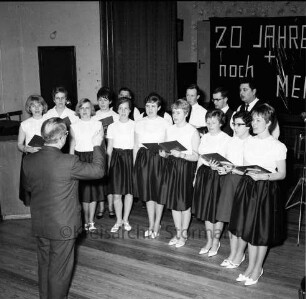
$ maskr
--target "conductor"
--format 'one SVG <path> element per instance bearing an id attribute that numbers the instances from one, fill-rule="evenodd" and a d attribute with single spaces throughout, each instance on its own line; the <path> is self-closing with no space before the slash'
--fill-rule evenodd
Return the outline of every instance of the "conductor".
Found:
<path id="1" fill-rule="evenodd" d="M 78 235 L 81 230 L 81 208 L 78 197 L 78 188 L 79 180 L 103 178 L 105 171 L 105 148 L 101 146 L 103 138 L 103 130 L 96 133 L 92 139 L 94 149 L 92 163 L 80 162 L 78 156 L 61 153 L 61 149 L 65 144 L 68 133 L 65 122 L 56 116 L 47 120 L 42 124 L 41 133 L 45 143 L 41 150 L 24 158 L 22 175 L 25 189 L 31 193 L 30 210 L 31 208 L 32 229 L 37 242 L 38 272 L 40 298 L 66 298 L 73 271 L 75 242 Z"/>

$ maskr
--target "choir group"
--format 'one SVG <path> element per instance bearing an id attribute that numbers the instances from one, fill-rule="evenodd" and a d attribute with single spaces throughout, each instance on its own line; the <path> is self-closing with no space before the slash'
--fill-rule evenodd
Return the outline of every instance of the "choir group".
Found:
<path id="1" fill-rule="evenodd" d="M 27 145 L 34 135 L 41 135 L 40 130 L 43 122 L 53 116 L 68 120 L 70 140 L 65 153 L 77 155 L 81 161 L 92 162 L 93 154 L 92 136 L 98 131 L 104 129 L 105 138 L 101 146 L 105 147 L 107 155 L 107 174 L 102 180 L 80 181 L 79 194 L 84 213 L 84 230 L 91 232 L 96 230 L 93 217 L 102 218 L 104 210 L 104 203 L 107 198 L 110 216 L 115 214 L 116 221 L 110 232 L 115 233 L 120 229 L 128 231 L 132 229 L 129 218 L 134 196 L 145 202 L 149 225 L 143 236 L 155 240 L 162 230 L 161 221 L 164 207 L 171 210 L 176 232 L 168 244 L 177 248 L 184 246 L 188 238 L 188 229 L 192 215 L 205 222 L 206 244 L 199 251 L 200 256 L 206 254 L 210 257 L 217 255 L 220 245 L 220 238 L 225 223 L 227 223 L 230 242 L 230 255 L 221 263 L 221 267 L 236 268 L 244 261 L 246 248 L 248 248 L 248 267 L 236 280 L 247 285 L 255 284 L 263 273 L 263 264 L 268 247 L 283 242 L 283 208 L 281 204 L 278 181 L 284 179 L 286 174 L 286 146 L 271 135 L 277 124 L 274 108 L 267 104 L 262 103 L 253 107 L 251 111 L 241 108 L 229 119 L 222 109 L 215 109 L 207 111 L 197 103 L 198 91 L 196 84 L 187 87 L 186 98 L 177 100 L 171 106 L 172 118 L 164 109 L 162 99 L 157 93 L 150 93 L 145 100 L 145 112 L 141 114 L 135 106 L 133 93 L 127 88 L 120 89 L 117 98 L 109 88 L 103 87 L 97 92 L 97 101 L 100 109 L 96 112 L 94 105 L 88 98 L 80 99 L 74 112 L 67 107 L 68 101 L 66 88 L 56 87 L 52 94 L 55 106 L 47 112 L 47 104 L 40 95 L 32 95 L 27 99 L 25 109 L 32 116 L 22 122 L 19 130 L 18 147 L 23 154 L 38 152 L 40 148 Z M 169 141 L 178 141 L 186 150 L 173 149 L 169 152 L 161 149 L 150 149 L 144 144 L 161 143 Z M 216 153 L 228 159 L 232 164 L 222 164 L 212 159 L 208 160 L 202 155 Z M 263 172 L 252 170 L 243 172 L 234 166 L 254 165 L 262 167 L 269 171 Z M 29 197 L 21 187 L 20 197 L 28 204 Z M 240 92 L 242 101 L 246 92 L 245 83 L 240 85 Z M 228 122 L 234 130 L 231 135 L 223 129 Z M 225 97 L 219 88 L 216 93 L 222 97 L 212 101 L 220 101 Z M 198 132 L 200 127 L 208 127 L 204 134 Z M 247 86 L 252 93 L 252 85 Z"/>

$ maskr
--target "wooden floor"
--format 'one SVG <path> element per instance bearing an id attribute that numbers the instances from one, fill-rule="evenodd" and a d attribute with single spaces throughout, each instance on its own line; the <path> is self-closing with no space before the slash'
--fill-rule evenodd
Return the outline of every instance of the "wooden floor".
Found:
<path id="1" fill-rule="evenodd" d="M 114 223 L 114 219 L 110 219 L 107 214 L 103 219 L 97 221 L 100 230 L 95 234 L 85 234 L 80 237 L 77 247 L 78 251 L 75 272 L 69 294 L 69 298 L 208 298 L 298 298 L 298 291 L 301 279 L 305 274 L 305 219 L 301 234 L 301 245 L 297 247 L 297 230 L 298 208 L 292 208 L 287 213 L 287 238 L 283 245 L 271 249 L 264 265 L 264 273 L 257 285 L 246 287 L 241 283 L 235 282 L 235 278 L 247 267 L 246 261 L 237 269 L 223 269 L 219 265 L 229 252 L 229 240 L 224 233 L 222 238 L 221 247 L 217 256 L 210 258 L 198 255 L 199 250 L 205 241 L 203 223 L 193 218 L 190 228 L 191 236 L 184 247 L 176 249 L 167 245 L 169 239 L 173 236 L 174 230 L 171 213 L 166 210 L 162 221 L 162 229 L 160 237 L 154 240 L 144 239 L 143 234 L 147 224 L 147 214 L 141 203 L 136 202 L 131 213 L 130 222 L 133 228 L 129 233 L 120 231 L 116 234 L 109 234 L 110 229 Z M 0 298 L 38 298 L 36 248 L 34 239 L 31 235 L 31 226 L 30 219 L 22 220 L 5 220 L 0 223 Z"/>

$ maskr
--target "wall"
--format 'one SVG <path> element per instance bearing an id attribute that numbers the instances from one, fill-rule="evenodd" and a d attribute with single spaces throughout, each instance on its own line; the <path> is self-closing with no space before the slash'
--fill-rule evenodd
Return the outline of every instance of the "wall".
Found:
<path id="1" fill-rule="evenodd" d="M 101 86 L 100 30 L 99 15 L 99 1 L 82 1 L 50 2 L 0 2 L 0 113 L 16 110 L 24 110 L 25 101 L 30 94 L 40 93 L 39 72 L 37 46 L 76 46 L 77 85 L 78 98 L 87 97 L 96 101 L 96 92 Z M 56 30 L 56 37 L 52 40 L 49 35 Z M 28 116 L 24 112 L 23 119 Z"/>
<path id="2" fill-rule="evenodd" d="M 184 37 L 183 41 L 178 42 L 178 58 L 179 62 L 197 62 L 197 22 L 200 21 L 207 20 L 211 17 L 273 17 L 296 16 L 305 16 L 306 12 L 306 1 L 233 1 L 177 1 L 178 18 L 184 20 Z"/>

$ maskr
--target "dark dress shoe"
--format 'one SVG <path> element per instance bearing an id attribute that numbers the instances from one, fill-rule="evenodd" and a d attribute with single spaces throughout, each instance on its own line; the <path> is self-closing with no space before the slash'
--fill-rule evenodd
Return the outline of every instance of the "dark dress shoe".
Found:
<path id="1" fill-rule="evenodd" d="M 99 212 L 96 214 L 96 218 L 99 219 L 103 218 L 103 216 L 104 212 Z"/>
<path id="2" fill-rule="evenodd" d="M 116 216 L 114 211 L 109 211 L 109 218 L 115 218 Z"/>

